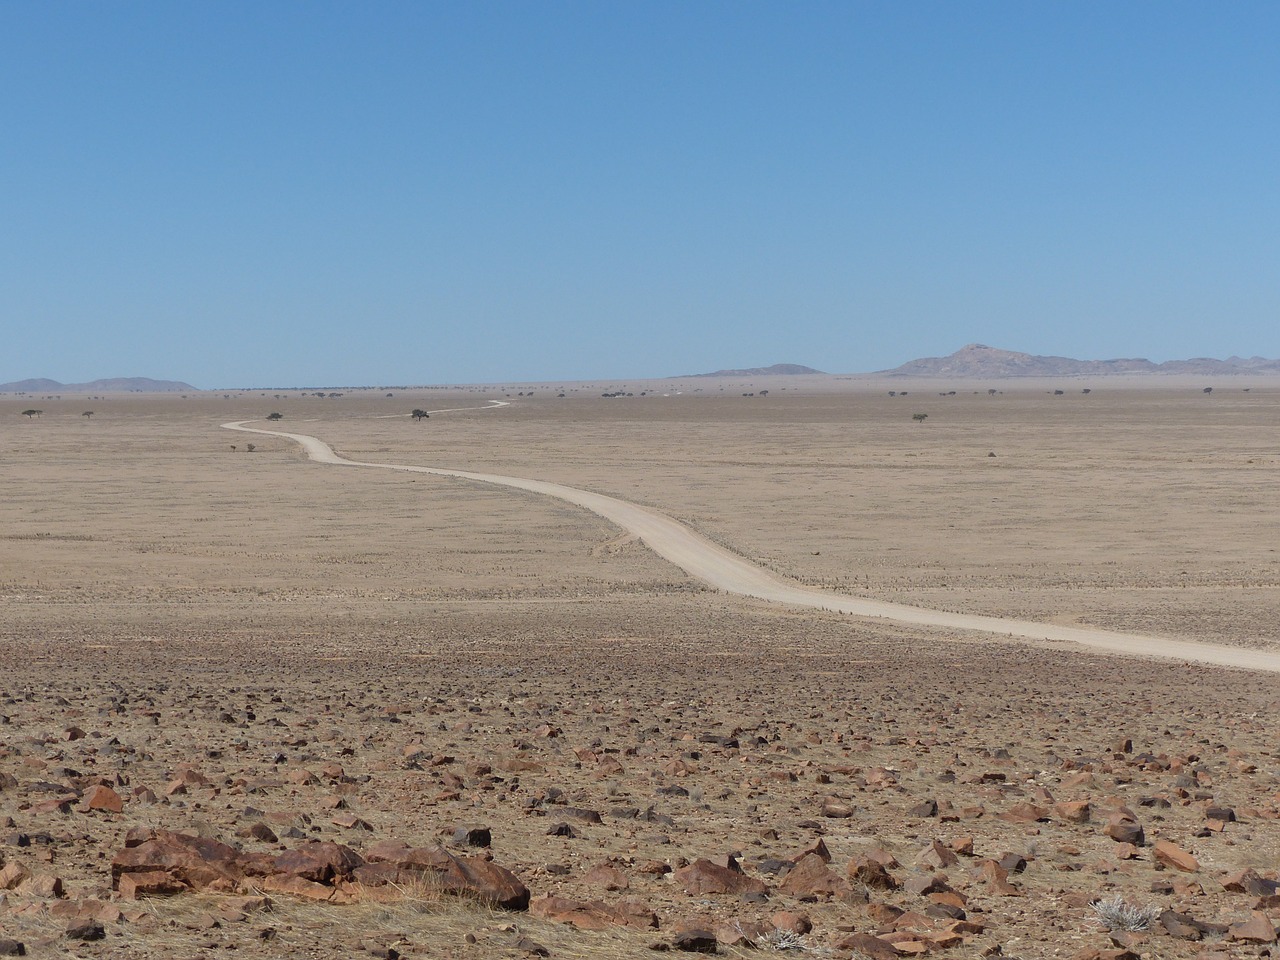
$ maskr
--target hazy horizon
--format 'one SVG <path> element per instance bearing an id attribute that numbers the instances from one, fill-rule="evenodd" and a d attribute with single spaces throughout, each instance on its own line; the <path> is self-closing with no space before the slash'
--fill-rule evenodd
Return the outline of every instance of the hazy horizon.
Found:
<path id="1" fill-rule="evenodd" d="M 871 372 L 979 342 L 1028 353 L 1085 359 L 1280 356 L 1276 102 L 1280 68 L 1266 41 L 1280 30 L 1280 8 L 1268 4 L 1057 7 L 1002 3 L 655 3 L 631 8 L 584 3 L 342 6 L 295 3 L 107 6 L 74 0 L 63 5 L 0 5 L 0 113 L 11 148 L 0 155 L 0 314 L 10 335 L 0 383 L 42 375 L 73 383 L 134 371 L 196 383 L 484 382 L 648 378 L 793 361 L 832 372 Z"/>

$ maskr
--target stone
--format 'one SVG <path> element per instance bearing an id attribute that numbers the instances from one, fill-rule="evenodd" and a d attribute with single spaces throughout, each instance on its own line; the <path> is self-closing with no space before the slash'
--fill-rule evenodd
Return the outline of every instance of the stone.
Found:
<path id="1" fill-rule="evenodd" d="M 609 892 L 625 891 L 629 888 L 630 882 L 624 873 L 617 867 L 611 864 L 601 864 L 588 871 L 583 877 L 582 882 L 588 886 L 597 887 Z"/>
<path id="2" fill-rule="evenodd" d="M 1231 924 L 1227 932 L 1227 938 L 1232 941 L 1239 942 L 1267 944 L 1276 942 L 1277 938 L 1275 928 L 1268 916 L 1260 911 L 1253 911 L 1248 920 L 1237 923 Z"/>
<path id="3" fill-rule="evenodd" d="M 1145 834 L 1143 828 L 1132 818 L 1122 814 L 1118 814 L 1111 817 L 1104 831 L 1107 836 L 1118 843 L 1126 843 L 1141 847 L 1145 842 Z"/>
<path id="4" fill-rule="evenodd" d="M 855 956 L 863 956 L 871 960 L 892 960 L 903 955 L 901 950 L 893 944 L 867 933 L 854 933 L 839 940 L 835 945 L 836 949 L 842 951 L 852 951 Z"/>
<path id="5" fill-rule="evenodd" d="M 1185 872 L 1195 872 L 1199 870 L 1199 863 L 1193 855 L 1167 840 L 1159 840 L 1152 846 L 1152 856 L 1157 862 L 1169 867 Z"/>
<path id="6" fill-rule="evenodd" d="M 26 951 L 25 942 L 10 938 L 5 937 L 0 939 L 0 956 L 26 956 Z"/>
<path id="7" fill-rule="evenodd" d="M 82 798 L 81 809 L 85 811 L 98 811 L 114 813 L 121 813 L 123 809 L 123 800 L 114 790 L 104 785 L 98 785 L 89 789 Z"/>
<path id="8" fill-rule="evenodd" d="M 706 953 L 712 954 L 716 952 L 718 942 L 713 932 L 704 927 L 691 925 L 683 925 L 675 928 L 672 933 L 671 941 L 673 949 L 683 952 Z"/>
<path id="9" fill-rule="evenodd" d="M 121 875 L 115 887 L 123 900 L 135 900 L 147 897 L 173 896 L 192 889 L 167 871 L 140 871 Z"/>
<path id="10" fill-rule="evenodd" d="M 877 861 L 863 857 L 855 857 L 848 866 L 847 873 L 851 880 L 876 890 L 897 890 L 900 884 L 888 871 L 884 865 Z"/>
<path id="11" fill-rule="evenodd" d="M 1087 801 L 1058 802 L 1052 806 L 1052 814 L 1060 820 L 1071 823 L 1084 823 L 1090 821 L 1092 814 L 1091 804 Z"/>
<path id="12" fill-rule="evenodd" d="M 161 871 L 168 873 L 195 890 L 235 890 L 242 876 L 237 850 L 212 839 L 193 837 L 168 831 L 158 831 L 155 838 L 132 847 L 127 847 L 117 853 L 111 864 L 113 882 L 118 886 L 120 877 L 128 873 Z"/>
<path id="13" fill-rule="evenodd" d="M 91 919 L 78 919 L 69 924 L 66 931 L 67 938 L 84 941 L 95 941 L 104 939 L 106 935 L 105 928 L 101 922 Z"/>
<path id="14" fill-rule="evenodd" d="M 849 891 L 848 883 L 829 868 L 828 863 L 816 854 L 805 854 L 786 876 L 778 888 L 777 892 L 800 899 L 827 898 L 840 895 Z"/>
<path id="15" fill-rule="evenodd" d="M 775 929 L 792 933 L 798 936 L 802 936 L 809 933 L 813 928 L 812 922 L 806 914 L 789 911 L 777 911 L 770 916 L 770 922 Z"/>
<path id="16" fill-rule="evenodd" d="M 733 867 L 718 865 L 706 859 L 701 859 L 675 872 L 674 879 L 679 886 L 692 896 L 723 894 L 743 895 L 750 894 L 767 894 L 769 888 L 762 881 L 745 875 L 733 860 Z"/>
<path id="17" fill-rule="evenodd" d="M 399 841 L 383 841 L 372 845 L 365 851 L 365 859 L 371 863 L 387 863 L 428 880 L 443 892 L 472 899 L 504 909 L 523 910 L 528 908 L 530 900 L 528 888 L 510 871 L 489 861 L 478 858 L 453 856 L 441 846 L 410 848 Z"/>
<path id="18" fill-rule="evenodd" d="M 13 890 L 30 876 L 28 869 L 17 861 L 10 861 L 0 868 L 0 890 Z"/>
<path id="19" fill-rule="evenodd" d="M 658 919 L 653 910 L 638 901 L 624 900 L 612 905 L 602 901 L 579 901 L 553 896 L 542 896 L 529 901 L 529 914 L 533 916 L 569 925 L 578 929 L 598 931 L 617 926 L 645 929 L 658 928 Z"/>

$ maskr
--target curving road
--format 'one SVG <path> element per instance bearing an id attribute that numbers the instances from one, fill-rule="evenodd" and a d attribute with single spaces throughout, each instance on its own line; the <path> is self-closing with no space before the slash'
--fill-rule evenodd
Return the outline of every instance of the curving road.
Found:
<path id="1" fill-rule="evenodd" d="M 590 510 L 640 538 L 651 550 L 710 586 L 726 592 L 784 604 L 952 630 L 977 631 L 1026 640 L 1077 643 L 1105 652 L 1180 660 L 1280 673 L 1280 654 L 1268 651 L 1120 633 L 1102 630 L 941 611 L 826 592 L 791 582 L 713 543 L 671 517 L 633 503 L 551 482 L 483 473 L 400 464 L 352 461 L 338 456 L 329 445 L 312 436 L 248 427 L 255 420 L 222 424 L 227 429 L 290 439 L 301 445 L 313 461 L 326 464 L 397 470 L 444 476 L 506 486 L 554 497 Z"/>

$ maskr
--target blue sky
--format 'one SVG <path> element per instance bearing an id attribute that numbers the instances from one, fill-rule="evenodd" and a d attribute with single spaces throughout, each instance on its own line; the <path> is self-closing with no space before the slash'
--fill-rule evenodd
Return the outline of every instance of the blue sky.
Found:
<path id="1" fill-rule="evenodd" d="M 1280 355 L 1280 6 L 1273 3 L 773 2 L 162 3 L 0 2 L 0 235 L 0 381 L 43 375 L 65 381 L 139 375 L 187 380 L 201 387 L 618 378 L 796 361 L 834 372 L 869 371 L 974 343 L 1081 358 Z"/>

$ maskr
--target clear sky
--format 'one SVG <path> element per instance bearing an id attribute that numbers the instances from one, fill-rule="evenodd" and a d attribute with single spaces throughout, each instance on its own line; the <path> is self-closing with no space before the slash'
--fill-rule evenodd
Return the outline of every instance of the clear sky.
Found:
<path id="1" fill-rule="evenodd" d="M 209 2 L 0 1 L 0 382 L 41 375 L 68 382 L 118 375 L 182 379 L 201 387 L 384 384 L 644 377 L 791 361 L 841 373 L 879 369 L 974 343 L 1086 359 L 1280 354 L 1280 3 L 1229 2 L 680 2 Z"/>

